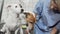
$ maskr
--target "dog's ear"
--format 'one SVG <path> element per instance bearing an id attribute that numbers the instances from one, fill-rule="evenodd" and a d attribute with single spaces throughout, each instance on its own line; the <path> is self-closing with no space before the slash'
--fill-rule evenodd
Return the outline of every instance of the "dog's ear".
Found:
<path id="1" fill-rule="evenodd" d="M 33 22 L 34 24 L 36 20 L 34 16 L 32 15 L 34 14 L 28 13 L 27 16 L 26 20 L 28 21 L 26 22 L 29 22 L 33 24 Z"/>
<path id="2" fill-rule="evenodd" d="M 22 5 L 20 4 L 19 5 L 22 9 Z"/>
<path id="3" fill-rule="evenodd" d="M 12 5 L 8 5 L 7 8 L 8 12 L 10 10 L 11 6 Z"/>

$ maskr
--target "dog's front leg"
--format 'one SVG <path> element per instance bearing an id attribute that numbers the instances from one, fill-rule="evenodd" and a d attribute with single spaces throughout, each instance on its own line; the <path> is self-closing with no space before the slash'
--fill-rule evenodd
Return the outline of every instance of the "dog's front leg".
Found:
<path id="1" fill-rule="evenodd" d="M 20 29 L 19 27 L 15 32 L 15 34 L 17 34 L 17 33 Z"/>
<path id="2" fill-rule="evenodd" d="M 20 34 L 23 34 L 23 30 L 21 26 L 20 29 Z"/>
<path id="3" fill-rule="evenodd" d="M 10 34 L 10 31 L 8 31 L 4 34 Z"/>
<path id="4" fill-rule="evenodd" d="M 6 28 L 6 33 L 4 34 L 11 34 L 8 28 Z"/>

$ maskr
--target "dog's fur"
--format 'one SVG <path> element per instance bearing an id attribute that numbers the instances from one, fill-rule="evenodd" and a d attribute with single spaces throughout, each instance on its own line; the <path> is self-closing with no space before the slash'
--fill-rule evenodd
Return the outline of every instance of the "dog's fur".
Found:
<path id="1" fill-rule="evenodd" d="M 23 13 L 22 12 L 19 16 L 20 26 L 20 34 L 23 34 L 22 24 L 23 25 L 27 23 L 26 20 L 26 15 Z"/>
<path id="2" fill-rule="evenodd" d="M 34 14 L 29 13 L 28 12 L 26 17 L 28 18 L 26 18 L 27 22 L 34 23 L 35 23 L 36 20 L 34 16 L 32 15 Z"/>
<path id="3" fill-rule="evenodd" d="M 4 34 L 10 34 L 10 31 L 15 31 L 15 34 L 17 34 L 18 29 L 20 29 L 22 32 L 22 28 L 20 26 L 23 24 L 28 23 L 27 31 L 28 30 L 34 29 L 33 28 L 35 22 L 35 18 L 32 13 L 28 13 L 24 14 L 20 11 L 24 11 L 20 9 L 22 9 L 21 5 L 20 7 L 19 4 L 8 4 L 10 5 L 6 5 L 8 6 L 6 7 L 8 11 L 8 15 L 6 19 L 4 21 L 5 23 L 1 30 L 3 32 L 7 32 Z M 23 34 L 23 32 L 21 33 Z M 25 15 L 26 15 L 26 16 L 25 17 Z M 27 22 L 26 23 L 26 21 L 27 21 Z"/>
<path id="4" fill-rule="evenodd" d="M 18 22 L 19 19 L 17 15 L 21 13 L 21 9 L 22 9 L 20 5 L 18 4 L 10 4 L 6 7 L 8 11 L 8 14 L 7 19 L 4 20 L 5 23 L 1 30 L 3 32 L 7 32 L 4 34 L 10 34 L 10 31 L 15 31 L 19 28 L 20 24 L 20 22 Z"/>
<path id="5" fill-rule="evenodd" d="M 28 26 L 26 30 L 26 33 L 29 34 L 30 34 L 31 31 L 33 31 L 35 20 L 36 22 L 36 19 L 32 13 L 26 12 L 25 11 L 26 17 L 26 19 Z"/>

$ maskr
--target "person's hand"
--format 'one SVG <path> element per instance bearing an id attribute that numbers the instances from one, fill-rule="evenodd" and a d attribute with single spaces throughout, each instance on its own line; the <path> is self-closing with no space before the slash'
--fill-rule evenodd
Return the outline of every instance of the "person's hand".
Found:
<path id="1" fill-rule="evenodd" d="M 50 9 L 55 10 L 57 10 L 58 7 L 55 1 L 53 0 L 51 0 Z"/>
<path id="2" fill-rule="evenodd" d="M 51 34 L 56 34 L 57 30 L 56 27 L 54 27 L 51 32 Z"/>

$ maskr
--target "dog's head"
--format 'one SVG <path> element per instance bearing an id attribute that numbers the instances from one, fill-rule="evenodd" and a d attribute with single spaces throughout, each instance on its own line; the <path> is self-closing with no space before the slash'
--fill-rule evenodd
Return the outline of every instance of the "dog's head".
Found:
<path id="1" fill-rule="evenodd" d="M 32 31 L 33 31 L 34 27 L 34 23 L 36 22 L 36 18 L 34 13 L 31 11 L 24 11 L 24 13 L 26 16 L 26 20 L 28 24 L 27 23 L 28 26 L 26 30 L 26 32 L 27 34 Z"/>
<path id="2" fill-rule="evenodd" d="M 36 19 L 33 15 L 34 14 L 30 13 L 25 12 L 26 16 L 26 21 L 29 23 L 33 23 L 31 24 L 35 23 Z"/>
<path id="3" fill-rule="evenodd" d="M 26 20 L 28 24 L 28 26 L 26 32 L 27 33 L 33 31 L 34 27 L 34 23 L 36 22 L 36 18 L 34 17 L 32 13 L 26 13 Z"/>
<path id="4" fill-rule="evenodd" d="M 24 9 L 22 8 L 21 4 L 10 4 L 7 6 L 8 10 L 12 11 L 16 13 L 20 13 L 23 12 Z"/>

